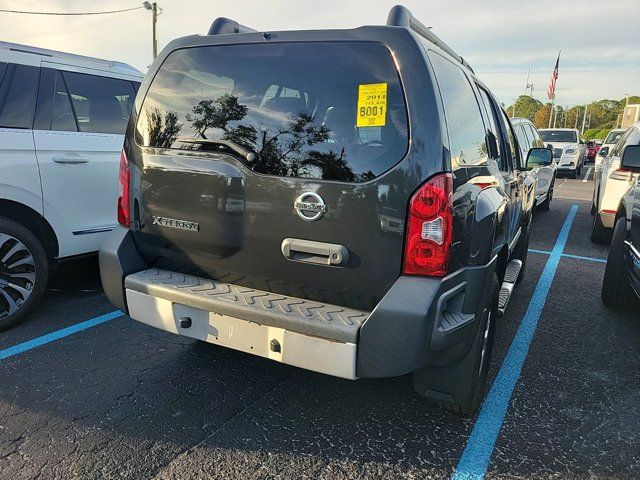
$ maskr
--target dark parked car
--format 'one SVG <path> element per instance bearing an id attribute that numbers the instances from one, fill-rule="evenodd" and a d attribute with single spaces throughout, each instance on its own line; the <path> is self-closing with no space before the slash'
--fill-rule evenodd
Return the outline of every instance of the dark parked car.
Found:
<path id="1" fill-rule="evenodd" d="M 627 145 L 622 153 L 621 164 L 619 171 L 628 173 L 635 176 L 633 181 L 621 201 L 618 210 L 606 267 L 602 290 L 602 299 L 605 305 L 623 307 L 625 306 L 639 308 L 640 302 L 640 145 Z"/>
<path id="2" fill-rule="evenodd" d="M 503 312 L 526 261 L 535 183 L 529 176 L 509 120 L 489 90 L 477 78 L 469 65 L 402 6 L 390 11 L 387 26 L 369 26 L 348 30 L 257 32 L 228 19 L 216 19 L 207 35 L 195 35 L 171 41 L 153 64 L 141 88 L 125 141 L 120 172 L 119 227 L 100 252 L 101 275 L 107 297 L 134 319 L 168 331 L 292 365 L 348 379 L 389 377 L 413 373 L 416 392 L 454 411 L 471 412 L 479 406 L 489 366 L 497 316 Z M 528 154 L 540 160 L 552 161 L 549 149 L 534 149 Z"/>

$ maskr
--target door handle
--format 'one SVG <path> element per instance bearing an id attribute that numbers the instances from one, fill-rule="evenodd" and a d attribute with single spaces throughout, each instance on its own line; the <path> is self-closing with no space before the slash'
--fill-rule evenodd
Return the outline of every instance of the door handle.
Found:
<path id="1" fill-rule="evenodd" d="M 52 159 L 55 163 L 64 164 L 81 164 L 89 162 L 89 157 L 83 156 L 53 156 Z"/>
<path id="2" fill-rule="evenodd" d="M 342 245 L 290 238 L 285 238 L 281 245 L 281 250 L 284 256 L 291 260 L 322 265 L 337 266 L 343 266 L 349 261 L 349 251 Z"/>

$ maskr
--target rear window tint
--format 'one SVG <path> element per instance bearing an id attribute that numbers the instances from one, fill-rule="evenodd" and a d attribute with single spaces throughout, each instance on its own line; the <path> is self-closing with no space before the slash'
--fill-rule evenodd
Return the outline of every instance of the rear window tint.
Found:
<path id="1" fill-rule="evenodd" d="M 62 75 L 65 81 L 79 131 L 84 132 L 118 134 L 124 134 L 135 96 L 135 91 L 130 81 L 65 71 Z M 57 95 L 63 95 L 60 101 L 65 104 L 67 93 L 64 84 L 60 89 L 56 81 Z"/>
<path id="2" fill-rule="evenodd" d="M 478 165 L 486 163 L 488 159 L 485 141 L 485 128 L 477 100 L 467 77 L 460 68 L 438 54 L 430 52 L 430 58 L 435 72 L 445 108 L 445 116 L 447 121 L 452 165 L 454 169 L 461 166 Z"/>
<path id="3" fill-rule="evenodd" d="M 379 176 L 399 162 L 405 154 L 408 146 L 407 117 L 403 95 L 396 67 L 387 47 L 371 43 L 309 43 L 294 44 L 238 45 L 181 49 L 170 54 L 155 77 L 143 103 L 138 119 L 136 140 L 141 146 L 224 153 L 234 156 L 256 172 L 273 175 L 354 182 L 363 182 Z M 254 153 L 255 160 L 248 160 L 244 152 Z"/>
<path id="4" fill-rule="evenodd" d="M 32 128 L 39 78 L 39 68 L 32 66 L 9 64 L 6 68 L 0 87 L 0 127 L 28 129 Z"/>

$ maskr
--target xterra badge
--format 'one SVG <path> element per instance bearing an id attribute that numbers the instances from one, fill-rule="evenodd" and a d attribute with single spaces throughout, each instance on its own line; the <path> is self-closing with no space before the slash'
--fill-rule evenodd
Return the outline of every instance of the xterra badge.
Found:
<path id="1" fill-rule="evenodd" d="M 173 228 L 190 231 L 199 232 L 199 222 L 194 222 L 176 219 L 158 216 L 152 216 L 153 220 L 153 225 Z"/>
<path id="2" fill-rule="evenodd" d="M 306 221 L 313 221 L 322 217 L 327 210 L 327 207 L 322 198 L 317 194 L 313 192 L 305 192 L 296 199 L 294 203 L 294 208 L 300 217 L 301 218 Z"/>

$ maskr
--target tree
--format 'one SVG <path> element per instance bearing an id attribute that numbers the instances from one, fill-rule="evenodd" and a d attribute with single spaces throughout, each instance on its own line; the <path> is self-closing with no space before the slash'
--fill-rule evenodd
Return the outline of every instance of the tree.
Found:
<path id="1" fill-rule="evenodd" d="M 538 128 L 547 128 L 549 124 L 549 120 L 551 111 L 551 105 L 552 104 L 548 103 L 540 107 L 536 112 L 534 116 L 533 121 L 534 125 Z"/>
<path id="2" fill-rule="evenodd" d="M 518 97 L 515 103 L 515 116 L 527 118 L 533 120 L 534 116 L 539 109 L 543 105 L 540 101 L 533 98 L 527 95 L 522 95 Z M 508 114 L 513 117 L 514 115 L 514 105 L 510 105 L 507 109 Z"/>

